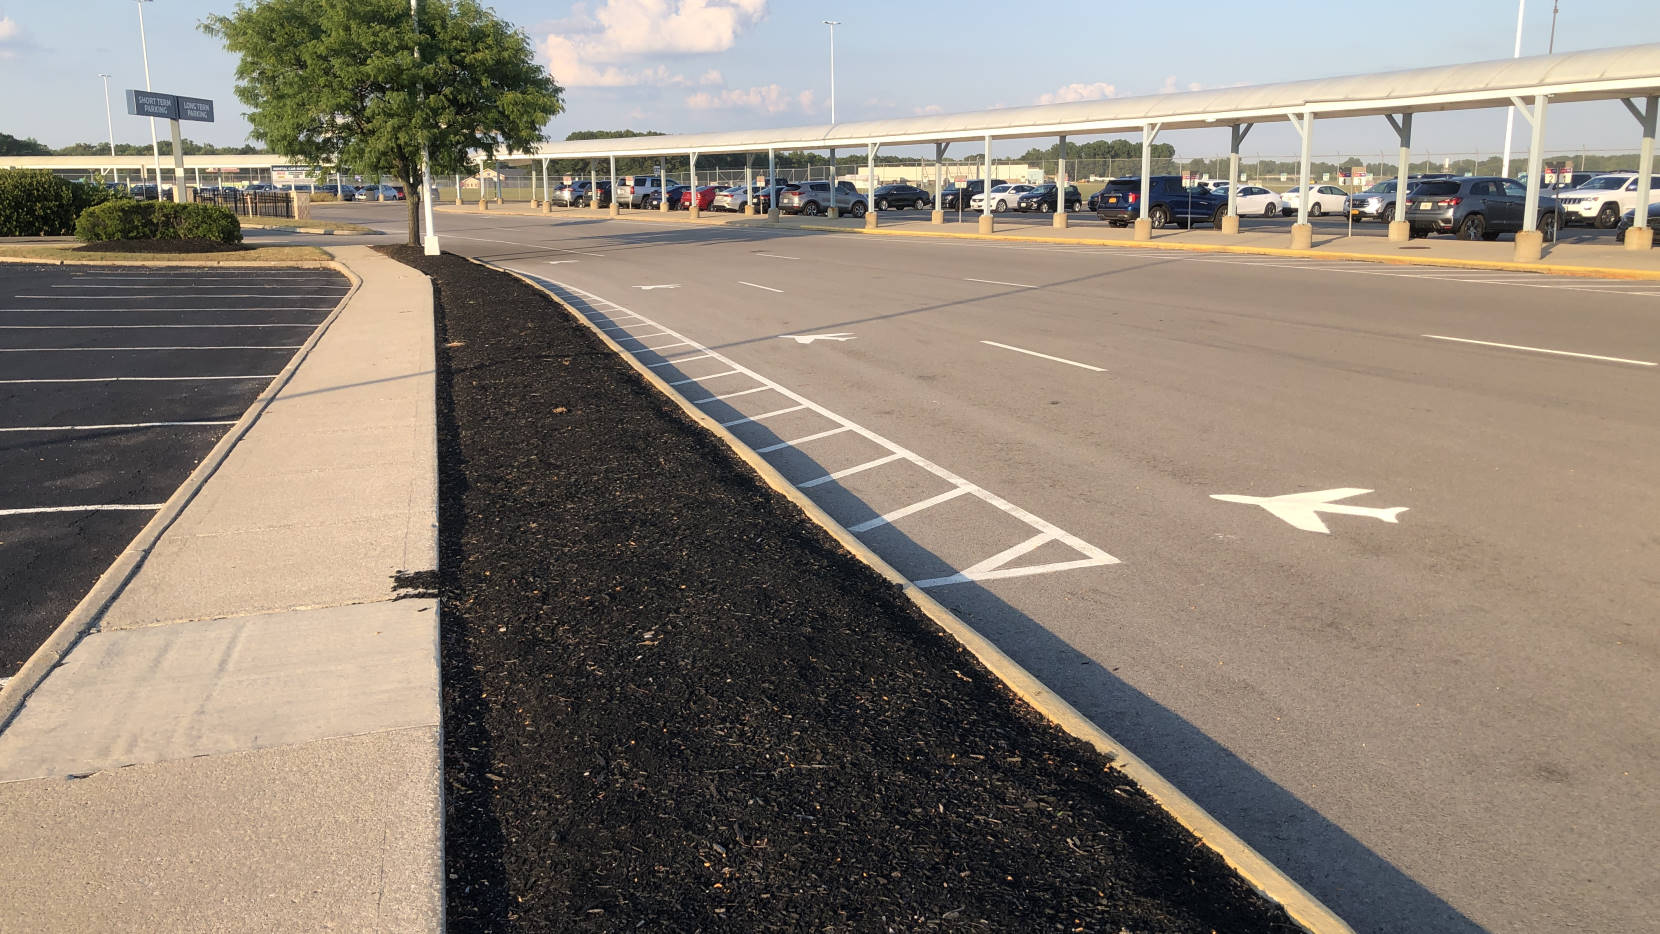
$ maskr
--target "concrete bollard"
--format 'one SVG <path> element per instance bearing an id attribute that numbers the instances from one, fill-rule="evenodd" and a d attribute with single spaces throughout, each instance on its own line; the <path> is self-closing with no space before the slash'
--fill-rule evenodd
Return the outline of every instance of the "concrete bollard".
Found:
<path id="1" fill-rule="evenodd" d="M 755 212 L 752 204 L 747 202 L 743 205 L 742 212 L 743 216 L 753 216 Z"/>
<path id="2" fill-rule="evenodd" d="M 930 223 L 936 225 L 943 225 L 945 222 L 945 211 L 936 209 L 931 212 L 930 219 Z"/>
<path id="3" fill-rule="evenodd" d="M 542 201 L 542 212 L 545 214 L 552 214 L 552 205 L 551 201 Z"/>
<path id="4" fill-rule="evenodd" d="M 778 208 L 771 208 L 767 213 L 768 223 L 775 225 L 779 223 L 781 212 Z"/>
<path id="5" fill-rule="evenodd" d="M 485 198 L 481 197 L 477 204 L 477 209 L 480 211 L 487 211 L 489 208 L 489 203 Z"/>
<path id="6" fill-rule="evenodd" d="M 878 216 L 876 211 L 867 211 L 864 216 L 864 229 L 876 229 L 878 226 Z"/>
<path id="7" fill-rule="evenodd" d="M 1221 233 L 1229 235 L 1237 235 L 1239 232 L 1239 225 L 1240 221 L 1239 216 L 1232 214 L 1224 216 L 1221 228 Z"/>
<path id="8" fill-rule="evenodd" d="M 826 215 L 829 219 L 838 219 L 840 215 L 839 209 L 833 206 L 827 210 Z"/>
<path id="9" fill-rule="evenodd" d="M 607 211 L 609 218 L 616 218 L 620 216 L 620 206 L 614 202 L 608 206 Z"/>
<path id="10" fill-rule="evenodd" d="M 1650 227 L 1632 227 L 1627 230 L 1624 245 L 1626 250 L 1646 251 L 1652 248 L 1654 237 L 1654 230 Z"/>
<path id="11" fill-rule="evenodd" d="M 1292 228 L 1290 249 L 1312 249 L 1312 224 L 1294 224 Z"/>
<path id="12" fill-rule="evenodd" d="M 1147 218 L 1139 218 L 1134 221 L 1133 230 L 1133 239 L 1137 241 L 1147 241 L 1151 239 L 1152 229 L 1151 219 Z"/>
<path id="13" fill-rule="evenodd" d="M 995 228 L 994 218 L 989 214 L 981 213 L 978 218 L 978 233 L 983 234 L 990 234 L 994 232 Z"/>
<path id="14" fill-rule="evenodd" d="M 699 219 L 701 214 L 700 208 L 695 204 L 690 204 L 687 209 L 689 220 L 695 221 Z"/>
<path id="15" fill-rule="evenodd" d="M 1067 229 L 1069 226 L 1069 218 L 1067 214 L 1063 212 L 1058 212 L 1053 215 L 1052 224 L 1053 228 L 1058 229 Z"/>
<path id="16" fill-rule="evenodd" d="M 1390 221 L 1388 228 L 1388 240 L 1395 242 L 1406 242 L 1411 240 L 1411 227 L 1409 222 L 1403 221 Z"/>
<path id="17" fill-rule="evenodd" d="M 1543 234 L 1537 230 L 1530 231 L 1520 231 L 1516 233 L 1513 260 L 1517 262 L 1537 262 L 1542 259 L 1543 245 Z"/>

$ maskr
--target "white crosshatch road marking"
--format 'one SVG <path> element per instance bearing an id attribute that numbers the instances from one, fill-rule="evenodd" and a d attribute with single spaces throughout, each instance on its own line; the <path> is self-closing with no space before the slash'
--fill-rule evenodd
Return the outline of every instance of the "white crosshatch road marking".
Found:
<path id="1" fill-rule="evenodd" d="M 1211 498 L 1222 501 L 1260 506 L 1278 518 L 1300 530 L 1328 534 L 1330 530 L 1320 518 L 1319 512 L 1375 518 L 1393 524 L 1398 523 L 1398 514 L 1407 511 L 1408 507 L 1375 508 L 1341 504 L 1335 501 L 1373 492 L 1363 488 L 1338 488 L 1327 490 L 1262 497 L 1232 494 L 1212 494 Z"/>
<path id="2" fill-rule="evenodd" d="M 842 478 L 896 463 L 910 463 L 945 481 L 952 488 L 849 528 L 855 534 L 870 531 L 963 496 L 971 496 L 1032 528 L 1033 536 L 952 574 L 912 582 L 923 588 L 1037 575 L 1118 564 L 1116 557 L 939 465 L 761 375 L 663 325 L 574 286 L 537 277 L 559 295 L 574 299 L 591 309 L 583 314 L 596 324 L 607 324 L 622 316 L 637 320 L 641 327 L 659 328 L 701 351 L 693 355 L 645 364 L 653 368 L 709 357 L 731 368 L 722 376 L 740 372 L 759 384 L 753 388 L 690 401 L 700 405 L 737 395 L 773 391 L 796 404 L 788 407 L 722 422 L 723 428 L 754 423 L 776 416 L 806 410 L 829 420 L 837 427 L 789 442 L 754 449 L 757 453 L 781 451 L 832 434 L 855 434 L 888 451 L 885 456 L 798 483 L 798 488 L 809 491 Z M 1014 565 L 1020 558 L 1050 543 L 1058 543 L 1078 553 L 1077 559 L 1031 565 Z M 803 337 L 822 339 L 827 335 L 785 335 L 799 340 Z M 641 348 L 628 351 L 636 356 L 651 349 Z M 829 335 L 845 340 L 851 335 Z"/>

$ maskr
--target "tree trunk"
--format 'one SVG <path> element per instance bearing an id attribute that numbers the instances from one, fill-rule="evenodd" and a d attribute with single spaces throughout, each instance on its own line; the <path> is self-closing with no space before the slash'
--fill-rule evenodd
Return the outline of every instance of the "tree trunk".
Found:
<path id="1" fill-rule="evenodd" d="M 408 246 L 419 246 L 422 242 L 420 227 L 420 220 L 422 209 L 421 199 L 426 195 L 419 184 L 405 181 L 406 201 L 408 208 Z"/>

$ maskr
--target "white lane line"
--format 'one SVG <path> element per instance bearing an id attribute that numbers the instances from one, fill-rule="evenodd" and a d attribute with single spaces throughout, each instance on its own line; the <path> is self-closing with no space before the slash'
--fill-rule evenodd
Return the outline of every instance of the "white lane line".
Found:
<path id="1" fill-rule="evenodd" d="M 739 284 L 741 284 L 755 288 L 782 294 L 784 290 L 779 289 L 741 280 L 737 280 Z"/>
<path id="2" fill-rule="evenodd" d="M 785 414 L 806 409 L 806 405 L 793 406 L 769 412 L 720 423 L 722 427 L 731 427 L 743 424 L 757 422 L 778 415 Z"/>
<path id="3" fill-rule="evenodd" d="M 1076 367 L 1097 372 L 1107 372 L 1104 368 L 1094 366 L 1058 357 L 989 340 L 982 340 L 980 343 Z"/>
<path id="4" fill-rule="evenodd" d="M 803 437 L 755 449 L 757 453 L 769 453 L 784 449 L 798 446 L 807 442 L 839 434 L 850 430 L 845 425 Z"/>
<path id="5" fill-rule="evenodd" d="M 789 256 L 763 252 L 756 252 L 751 255 L 788 260 L 799 260 L 799 257 Z"/>
<path id="6" fill-rule="evenodd" d="M 979 279 L 975 278 L 965 277 L 964 281 L 968 281 L 987 284 L 992 284 L 1011 287 L 1029 289 L 1037 289 L 1039 286 L 995 280 Z"/>
<path id="7" fill-rule="evenodd" d="M 648 364 L 648 367 L 654 368 L 668 366 L 691 361 L 716 356 L 711 353 L 704 353 Z"/>
<path id="8" fill-rule="evenodd" d="M 667 385 L 674 386 L 686 385 L 729 375 L 737 374 L 741 371 L 735 370 L 728 370 L 722 372 L 691 378 L 668 382 Z"/>
<path id="9" fill-rule="evenodd" d="M 295 327 L 314 328 L 319 326 L 315 323 L 277 323 L 259 324 L 245 323 L 243 324 L 126 324 L 104 325 L 0 325 L 0 330 L 41 330 L 86 329 L 100 330 L 108 329 L 201 328 L 250 328 Z"/>
<path id="10" fill-rule="evenodd" d="M 52 507 L 41 507 L 6 509 L 0 509 L 0 516 L 8 516 L 53 513 L 95 511 L 157 511 L 166 504 L 149 504 L 137 505 L 115 504 L 113 505 L 87 505 Z"/>
<path id="11" fill-rule="evenodd" d="M 0 427 L 0 432 L 31 432 L 105 430 L 168 427 L 185 427 L 218 426 L 235 424 L 235 420 L 223 420 L 221 421 L 174 421 L 91 425 Z"/>
<path id="12" fill-rule="evenodd" d="M 969 492 L 968 487 L 956 487 L 945 492 L 867 521 L 849 527 L 850 532 L 861 533 L 883 525 L 891 523 L 905 517 L 924 510 Z"/>
<path id="13" fill-rule="evenodd" d="M 58 347 L 36 348 L 0 348 L 0 353 L 11 352 L 66 352 L 113 351 L 117 352 L 140 351 L 186 351 L 209 350 L 262 350 L 297 349 L 304 345 L 232 345 L 222 346 L 150 346 L 128 347 Z"/>
<path id="14" fill-rule="evenodd" d="M 755 388 L 718 395 L 708 397 L 702 399 L 690 400 L 694 404 L 700 405 L 761 392 L 767 391 L 773 387 L 767 386 L 761 386 Z"/>
<path id="15" fill-rule="evenodd" d="M 825 475 L 797 484 L 798 488 L 811 488 L 872 469 L 903 458 L 904 454 L 896 452 L 880 458 Z"/>
<path id="16" fill-rule="evenodd" d="M 260 375 L 185 376 L 171 377 L 126 377 L 80 378 L 16 379 L 0 379 L 0 384 L 69 383 L 140 381 L 179 381 L 226 380 L 273 379 L 277 374 Z"/>
<path id="17" fill-rule="evenodd" d="M 883 436 L 718 353 L 705 349 L 703 353 L 681 359 L 714 358 L 741 371 L 797 404 L 793 407 L 722 423 L 726 428 L 805 408 L 840 425 L 954 486 L 963 488 L 978 499 L 1079 553 L 1080 559 L 1006 569 L 983 561 L 973 567 L 972 581 L 1035 575 L 1067 570 L 1118 564 L 1120 560 L 1097 547 L 914 452 L 904 448 Z M 611 314 L 599 308 L 603 306 L 626 311 L 618 305 L 577 287 L 544 278 L 543 282 L 568 302 L 575 301 L 597 309 L 589 314 L 591 318 Z M 646 366 L 665 365 L 674 361 Z"/>
<path id="18" fill-rule="evenodd" d="M 1534 352 L 1605 361 L 1652 367 L 1660 365 L 1656 362 L 1534 347 L 1430 334 L 1423 334 L 1422 337 L 1439 340 L 1496 347 L 1506 349 Z"/>

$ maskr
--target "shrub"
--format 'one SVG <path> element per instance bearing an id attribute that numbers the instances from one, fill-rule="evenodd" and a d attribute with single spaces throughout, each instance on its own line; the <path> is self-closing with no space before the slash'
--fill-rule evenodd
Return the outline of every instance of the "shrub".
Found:
<path id="1" fill-rule="evenodd" d="M 80 215 L 75 226 L 75 237 L 90 242 L 114 240 L 153 239 L 203 239 L 223 243 L 239 243 L 243 240 L 239 220 L 228 209 L 206 204 L 182 204 L 160 201 L 143 202 L 117 199 L 89 208 Z"/>
<path id="2" fill-rule="evenodd" d="M 113 194 L 101 185 L 77 183 L 58 178 L 45 170 L 0 170 L 0 236 L 62 236 L 74 233 L 77 216 L 86 208 L 109 201 Z"/>

